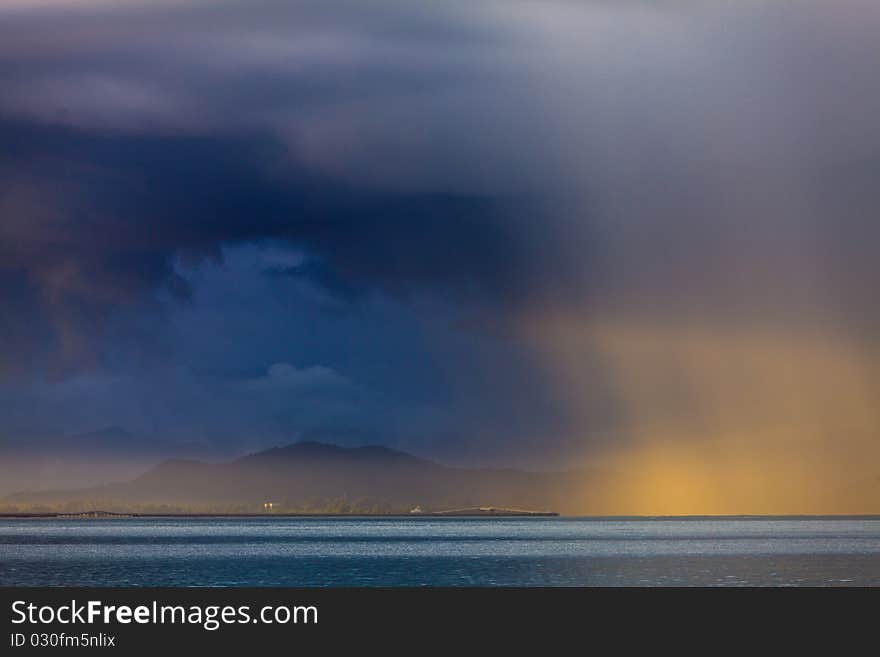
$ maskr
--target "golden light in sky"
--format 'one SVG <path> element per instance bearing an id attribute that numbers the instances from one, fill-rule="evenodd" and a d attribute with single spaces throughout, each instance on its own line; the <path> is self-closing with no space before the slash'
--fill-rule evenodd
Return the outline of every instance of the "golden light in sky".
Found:
<path id="1" fill-rule="evenodd" d="M 595 368 L 588 373 L 580 367 L 587 358 L 600 361 L 611 396 L 620 409 L 620 430 L 610 441 L 600 441 L 590 460 L 610 472 L 597 491 L 592 481 L 584 484 L 595 513 L 632 514 L 770 514 L 871 513 L 880 508 L 880 450 L 877 376 L 880 372 L 877 352 L 836 335 L 789 328 L 701 327 L 677 323 L 609 323 L 596 326 L 574 320 L 544 323 L 541 340 L 564 386 L 584 396 L 596 394 Z M 591 417 L 583 416 L 583 427 L 591 426 Z"/>

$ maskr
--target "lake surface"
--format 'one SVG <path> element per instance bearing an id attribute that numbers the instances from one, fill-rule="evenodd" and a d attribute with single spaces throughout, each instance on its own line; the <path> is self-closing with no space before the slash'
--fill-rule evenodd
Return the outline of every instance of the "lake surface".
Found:
<path id="1" fill-rule="evenodd" d="M 440 519 L 213 518 L 209 519 L 0 519 L 0 585 L 31 586 L 550 586 L 720 586 L 743 585 L 880 586 L 880 518 L 832 518 L 598 519 L 592 518 Z"/>

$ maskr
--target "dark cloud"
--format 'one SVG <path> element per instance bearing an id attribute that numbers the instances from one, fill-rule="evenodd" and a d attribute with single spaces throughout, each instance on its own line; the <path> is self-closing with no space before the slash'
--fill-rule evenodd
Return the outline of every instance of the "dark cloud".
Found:
<path id="1" fill-rule="evenodd" d="M 1 279 L 23 306 L 6 324 L 4 338 L 17 345 L 7 360 L 32 362 L 39 355 L 59 373 L 101 363 L 109 318 L 132 307 L 139 313 L 165 295 L 186 300 L 192 292 L 175 267 L 219 256 L 223 245 L 277 239 L 308 253 L 308 260 L 287 271 L 350 298 L 376 288 L 401 298 L 421 289 L 484 301 L 522 298 L 537 267 L 522 257 L 527 245 L 509 218 L 510 190 L 451 185 L 440 161 L 436 182 L 384 184 L 333 170 L 334 136 L 319 136 L 346 118 L 326 118 L 344 108 L 375 117 L 418 96 L 429 98 L 496 77 L 499 52 L 510 46 L 510 37 L 484 17 L 459 10 L 412 11 L 399 3 L 379 3 L 367 13 L 355 4 L 261 2 L 258 7 L 232 2 L 208 6 L 197 3 L 166 5 L 84 3 L 73 9 L 10 9 L 4 22 L 1 77 L 6 92 L 0 106 L 3 229 L 0 235 Z M 449 141 L 419 155 L 411 170 L 432 172 Z M 401 156 L 380 149 L 374 154 L 376 171 Z M 27 340 L 23 326 L 40 327 L 44 339 Z M 473 62 L 485 62 L 489 71 L 468 71 Z M 426 136 L 422 125 L 400 128 Z"/>
<path id="2" fill-rule="evenodd" d="M 271 171 L 271 164 L 280 160 L 276 149 L 264 140 L 121 136 L 8 123 L 0 125 L 0 141 L 10 148 L 4 166 L 18 171 L 4 187 L 3 278 L 12 299 L 25 306 L 8 319 L 7 338 L 26 333 L 18 324 L 46 326 L 58 336 L 92 342 L 113 310 L 158 297 L 162 291 L 177 299 L 188 299 L 192 291 L 174 266 L 180 257 L 188 264 L 219 256 L 222 245 L 278 239 L 309 253 L 309 259 L 285 271 L 348 296 L 354 288 L 375 287 L 398 296 L 424 289 L 486 299 L 522 294 L 527 273 L 517 266 L 520 238 L 505 226 L 498 200 L 472 195 L 397 193 L 360 189 L 302 170 Z M 29 349 L 17 349 L 19 358 L 29 358 Z"/>
<path id="3" fill-rule="evenodd" d="M 427 436 L 421 442 L 518 446 L 604 444 L 620 425 L 622 397 L 613 387 L 618 373 L 592 338 L 597 328 L 623 322 L 649 333 L 659 325 L 819 327 L 866 350 L 876 339 L 877 229 L 880 92 L 873 66 L 878 57 L 877 10 L 871 3 L 847 0 L 845 12 L 818 2 L 718 6 L 591 2 L 334 2 L 52 2 L 38 7 L 22 0 L 0 10 L 0 335 L 0 373 L 9 383 L 48 375 L 52 386 L 77 385 L 85 376 L 130 382 L 115 397 L 109 384 L 94 395 L 125 405 L 164 386 L 188 401 L 193 417 L 165 402 L 140 425 L 198 424 L 240 432 L 242 423 L 208 420 L 228 380 L 252 380 L 248 419 L 279 414 L 270 367 L 286 363 L 292 373 L 332 371 L 359 391 L 356 413 L 311 413 L 315 400 L 298 400 L 278 424 L 259 435 L 332 433 Z M 564 325 L 578 362 L 564 366 L 546 361 L 553 321 Z M 554 370 L 578 370 L 577 399 Z"/>

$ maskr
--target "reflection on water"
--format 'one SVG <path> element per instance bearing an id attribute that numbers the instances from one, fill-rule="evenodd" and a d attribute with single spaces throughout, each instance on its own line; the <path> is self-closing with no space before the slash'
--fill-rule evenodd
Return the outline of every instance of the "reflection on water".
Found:
<path id="1" fill-rule="evenodd" d="M 0 585 L 199 586 L 496 586 L 795 585 L 880 585 L 880 518 L 842 519 L 622 519 L 538 518 L 524 519 L 224 519 L 0 520 Z"/>

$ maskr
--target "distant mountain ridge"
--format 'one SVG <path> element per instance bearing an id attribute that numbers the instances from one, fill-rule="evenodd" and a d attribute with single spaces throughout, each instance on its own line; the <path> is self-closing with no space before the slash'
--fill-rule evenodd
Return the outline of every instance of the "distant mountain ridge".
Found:
<path id="1" fill-rule="evenodd" d="M 183 443 L 135 434 L 117 426 L 108 426 L 95 430 L 73 434 L 49 432 L 0 437 L 0 496 L 23 490 L 29 491 L 93 487 L 111 480 L 109 472 L 115 480 L 128 480 L 159 462 L 158 453 L 166 457 L 214 459 L 221 455 L 207 446 L 191 443 Z"/>
<path id="2" fill-rule="evenodd" d="M 8 504 L 59 505 L 121 509 L 164 507 L 194 510 L 257 510 L 270 503 L 275 510 L 406 511 L 417 506 L 426 510 L 481 506 L 499 506 L 564 512 L 572 508 L 571 488 L 583 479 L 580 473 L 537 473 L 515 470 L 455 468 L 382 446 L 345 447 L 309 441 L 269 449 L 217 464 L 181 459 L 167 460 L 128 482 L 74 490 L 14 494 L 5 499 Z"/>

